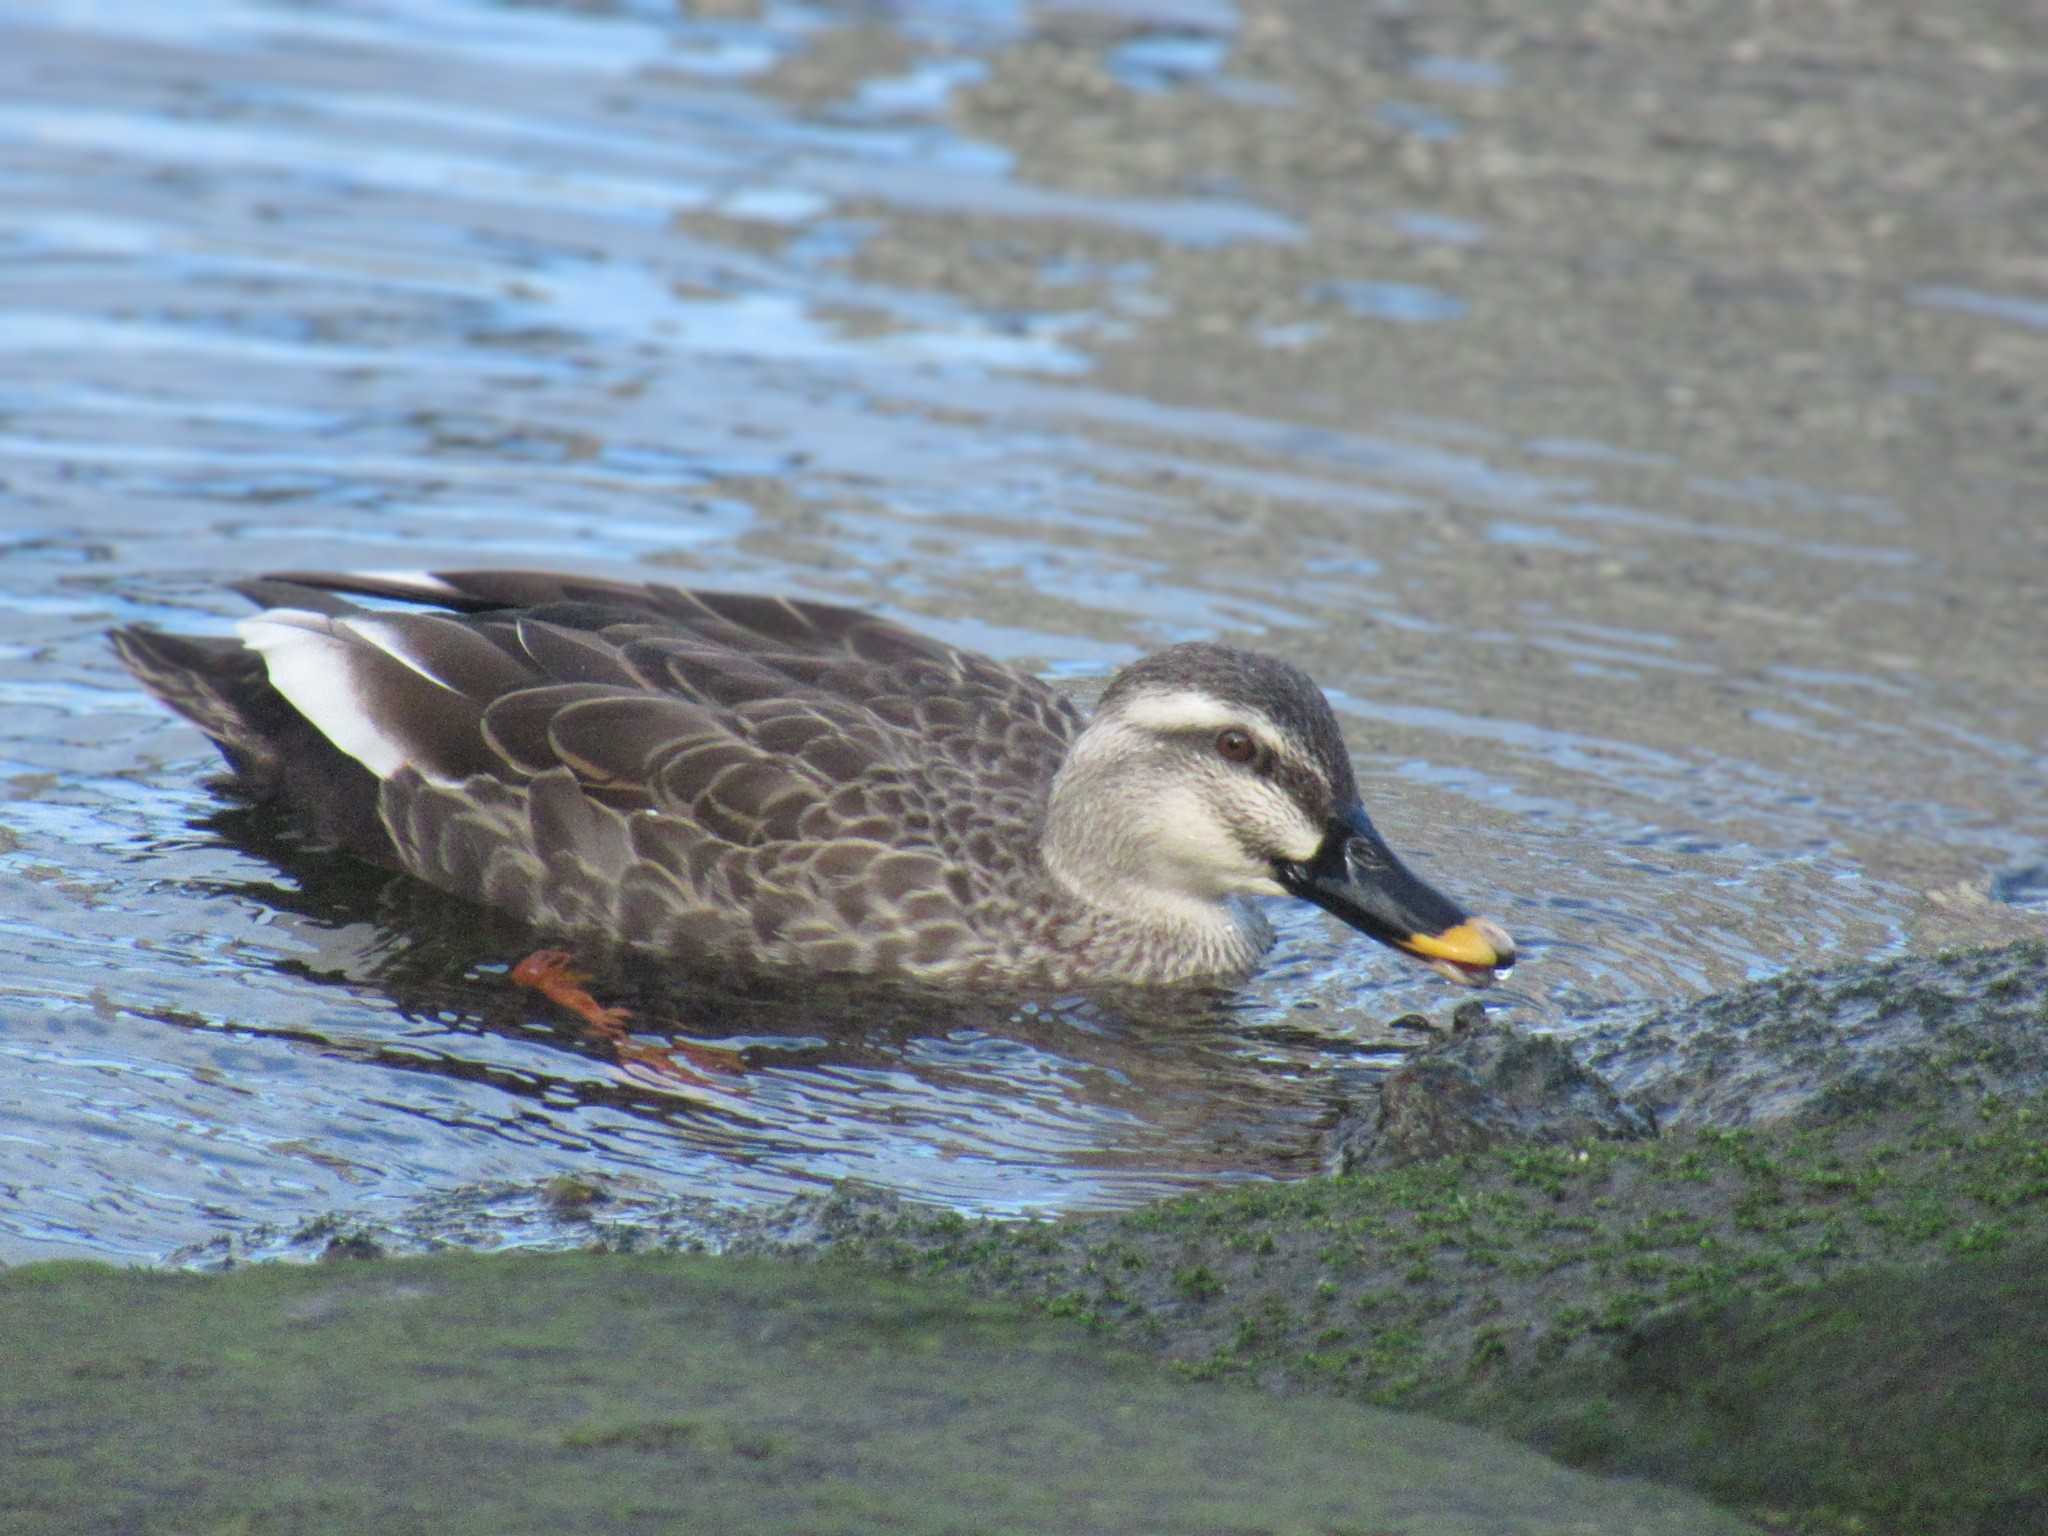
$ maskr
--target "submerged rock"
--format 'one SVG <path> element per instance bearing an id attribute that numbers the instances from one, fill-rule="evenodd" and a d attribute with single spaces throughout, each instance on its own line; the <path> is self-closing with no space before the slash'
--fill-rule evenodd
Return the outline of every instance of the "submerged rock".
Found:
<path id="1" fill-rule="evenodd" d="M 1752 1127 L 1792 1118 L 1813 1122 L 1897 1104 L 2023 1097 L 2048 1089 L 2048 942 L 2028 941 L 2008 946 L 1802 972 L 1712 996 L 1633 1025 L 1579 1036 L 1574 1054 L 1663 1130 Z"/>
<path id="2" fill-rule="evenodd" d="M 1821 1123 L 1866 1110 L 2029 1097 L 2048 1089 L 2048 942 L 2026 941 L 2002 947 L 1801 972 L 1711 996 L 1640 1020 L 1563 1037 L 1531 1035 L 1467 1003 L 1444 1032 L 1415 1016 L 1395 1024 L 1428 1029 L 1435 1037 L 1342 1117 L 1326 1143 L 1325 1166 L 1335 1173 L 1385 1168 L 1507 1144 L 1567 1145 L 1685 1130 L 1754 1128 L 1780 1122 Z"/>
<path id="3" fill-rule="evenodd" d="M 1643 1138 L 1654 1134 L 1654 1122 L 1626 1104 L 1605 1080 L 1579 1063 L 1561 1040 L 1526 1032 L 1460 1009 L 1459 1027 L 1419 1052 L 1386 1079 L 1374 1100 L 1346 1115 L 1330 1138 L 1327 1163 L 1333 1172 L 1347 1173 L 1481 1150 L 1507 1142 L 1574 1145 L 1594 1140 Z"/>
<path id="4" fill-rule="evenodd" d="M 1507 1144 L 1568 1145 L 1684 1130 L 1753 1128 L 1780 1122 L 1822 1123 L 1865 1110 L 2030 1097 L 2048 1086 L 2048 943 L 2028 941 L 2008 946 L 1802 972 L 1722 993 L 1633 1022 L 1566 1037 L 1530 1035 L 1468 1003 L 1455 1014 L 1450 1027 L 1436 1036 L 1343 1116 L 1328 1138 L 1324 1165 L 1333 1173 L 1385 1168 Z"/>

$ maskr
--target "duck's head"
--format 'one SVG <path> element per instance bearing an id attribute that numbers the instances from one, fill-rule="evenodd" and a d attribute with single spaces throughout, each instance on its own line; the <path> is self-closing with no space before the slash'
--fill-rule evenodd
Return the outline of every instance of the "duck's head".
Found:
<path id="1" fill-rule="evenodd" d="M 1516 959 L 1512 939 L 1497 922 L 1470 915 L 1406 868 L 1381 839 L 1360 802 L 1347 750 L 1326 698 L 1305 673 L 1275 658 L 1196 642 L 1162 650 L 1118 672 L 1073 748 L 1052 789 L 1046 840 L 1047 861 L 1056 877 L 1085 898 L 1142 920 L 1213 922 L 1233 895 L 1287 895 L 1315 903 L 1357 930 L 1422 960 L 1455 982 L 1484 987 Z"/>

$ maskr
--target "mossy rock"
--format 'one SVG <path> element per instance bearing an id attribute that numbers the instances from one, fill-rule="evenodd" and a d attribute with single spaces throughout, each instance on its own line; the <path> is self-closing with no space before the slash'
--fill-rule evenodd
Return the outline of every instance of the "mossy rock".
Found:
<path id="1" fill-rule="evenodd" d="M 636 1533 L 1293 1532 L 1462 1536 L 1690 1536 L 1747 1529 L 1686 1494 L 1581 1474 L 1487 1433 L 1352 1404 L 1274 1398 L 1248 1389 L 1191 1390 L 1160 1366 L 1108 1350 L 1081 1330 L 952 1291 L 768 1260 L 552 1254 L 256 1267 L 220 1276 L 121 1271 L 85 1264 L 36 1265 L 0 1275 L 0 1532 L 245 1533 Z"/>
<path id="2" fill-rule="evenodd" d="M 1676 1481 L 1763 1516 L 1796 1517 L 1804 1532 L 1911 1532 L 1918 1536 L 2035 1536 L 2048 1530 L 2048 1243 L 2000 1255 L 1922 1267 L 1878 1267 L 1846 1275 L 1810 1291 L 1658 1313 L 1631 1330 L 1611 1356 L 1575 1369 L 1493 1383 L 1484 1395 L 1462 1390 L 1436 1400 L 1436 1406 L 1474 1415 L 1582 1466 Z"/>

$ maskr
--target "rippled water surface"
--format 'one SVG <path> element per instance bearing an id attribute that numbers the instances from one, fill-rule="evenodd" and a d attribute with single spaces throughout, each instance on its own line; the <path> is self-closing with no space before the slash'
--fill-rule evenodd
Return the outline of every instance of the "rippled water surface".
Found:
<path id="1" fill-rule="evenodd" d="M 729 996 L 632 967 L 600 978 L 640 1011 L 628 1046 L 593 1040 L 505 975 L 527 935 L 290 842 L 210 795 L 211 749 L 130 685 L 102 641 L 121 622 L 219 632 L 241 608 L 222 581 L 280 567 L 554 565 L 856 602 L 1087 690 L 1147 647 L 1198 636 L 1255 644 L 1307 665 L 1339 706 L 1378 824 L 1433 880 L 1509 925 L 1526 959 L 1496 1002 L 1541 1028 L 1671 1002 L 1787 968 L 2039 931 L 2048 909 L 2048 553 L 2036 379 L 2048 376 L 2041 275 L 1997 249 L 1823 260 L 1761 272 L 1714 227 L 1607 232 L 1546 201 L 1533 158 L 1481 190 L 1454 158 L 1527 113 L 1569 118 L 1542 81 L 1449 39 L 1360 54 L 1370 156 L 1320 184 L 1258 147 L 1328 117 L 1317 93 L 1363 89 L 1317 71 L 1267 11 L 1163 0 L 871 7 L 457 3 L 75 3 L 13 7 L 0 26 L 0 1261 L 67 1252 L 144 1259 L 337 1211 L 389 1217 L 457 1187 L 596 1171 L 641 1194 L 746 1206 L 854 1176 L 969 1212 L 1050 1212 L 1130 1202 L 1196 1182 L 1303 1172 L 1345 1087 L 1392 1058 L 1395 1015 L 1455 1002 L 1441 982 L 1304 909 L 1279 911 L 1275 960 L 1239 995 L 1170 1014 L 1109 999 L 1005 1003 L 835 991 Z M 1572 187 L 1633 184 L 1590 143 Z M 1080 104 L 1033 115 L 1041 73 Z M 1093 111 L 1102 152 L 1072 147 Z"/>

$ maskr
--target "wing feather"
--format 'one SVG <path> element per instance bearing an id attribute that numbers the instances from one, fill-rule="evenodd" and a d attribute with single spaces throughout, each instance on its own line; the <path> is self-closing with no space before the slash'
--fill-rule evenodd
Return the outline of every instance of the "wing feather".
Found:
<path id="1" fill-rule="evenodd" d="M 613 690 L 598 696 L 565 701 L 552 715 L 547 726 L 549 743 L 562 761 L 574 767 L 585 780 L 599 783 L 646 786 L 649 774 L 674 754 L 680 745 L 702 739 L 708 733 L 723 737 L 714 720 L 693 704 L 657 695 Z"/>
<path id="2" fill-rule="evenodd" d="M 632 688 L 646 687 L 646 679 L 632 670 L 621 655 L 619 649 L 601 637 L 523 615 L 513 621 L 518 643 L 539 671 L 554 682 L 601 684 Z"/>
<path id="3" fill-rule="evenodd" d="M 492 767 L 480 730 L 482 706 L 384 645 L 379 634 L 358 630 L 352 620 L 293 610 L 269 610 L 237 626 L 244 643 L 262 655 L 270 686 L 335 746 L 384 779 L 409 765 L 434 778 L 455 780 Z"/>
<path id="4" fill-rule="evenodd" d="M 595 683 L 580 683 L 524 688 L 492 701 L 481 714 L 480 733 L 501 761 L 496 767 L 514 781 L 552 770 L 563 762 L 551 734 L 557 716 L 572 704 L 605 699 L 641 700 L 648 696 L 637 690 Z"/>
<path id="5" fill-rule="evenodd" d="M 1048 786 L 1081 722 L 1072 704 L 1035 677 L 857 610 L 830 604 L 529 572 L 464 571 L 384 574 L 288 573 L 244 585 L 271 610 L 245 623 L 245 643 L 260 653 L 283 718 L 302 721 L 372 771 L 357 790 L 403 868 L 547 926 L 606 930 L 629 941 L 725 955 L 799 944 L 820 968 L 872 969 L 942 960 L 975 943 L 975 913 L 1031 844 Z M 262 709 L 240 706 L 231 722 L 210 726 L 232 754 L 267 762 Z"/>

